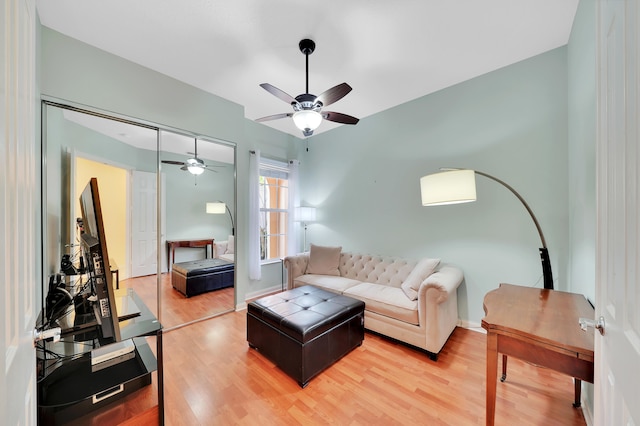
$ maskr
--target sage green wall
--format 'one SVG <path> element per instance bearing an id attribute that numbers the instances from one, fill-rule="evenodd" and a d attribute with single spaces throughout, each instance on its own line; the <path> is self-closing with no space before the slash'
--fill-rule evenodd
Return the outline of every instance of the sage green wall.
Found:
<path id="1" fill-rule="evenodd" d="M 237 145 L 236 162 L 237 185 L 236 244 L 236 304 L 242 306 L 246 297 L 262 293 L 271 288 L 279 288 L 281 278 L 280 265 L 268 265 L 263 268 L 263 280 L 250 282 L 246 258 L 248 215 L 248 170 L 249 150 L 260 149 L 263 155 L 284 160 L 292 158 L 295 138 L 246 119 L 241 106 L 71 38 L 45 27 L 40 27 L 40 52 L 41 92 L 44 96 L 78 104 L 177 129 L 232 142 Z"/>
<path id="2" fill-rule="evenodd" d="M 568 141 L 569 199 L 569 275 L 570 291 L 585 294 L 593 303 L 595 299 L 596 219 L 596 123 L 597 119 L 596 92 L 596 0 L 581 0 L 577 9 L 568 46 L 568 101 L 569 123 Z M 583 398 L 587 401 L 583 406 L 584 416 L 593 418 L 594 402 L 594 385 L 583 381 Z"/>
<path id="3" fill-rule="evenodd" d="M 567 145 L 567 50 L 565 46 L 363 119 L 355 126 L 346 126 L 312 137 L 309 142 L 309 152 L 299 149 L 302 203 L 317 207 L 317 221 L 309 226 L 307 242 L 342 246 L 344 250 L 407 257 L 436 257 L 463 268 L 465 279 L 458 292 L 459 315 L 462 321 L 477 326 L 484 315 L 482 304 L 485 294 L 503 282 L 542 287 L 542 272 L 538 251 L 540 240 L 533 222 L 520 202 L 505 188 L 483 177 L 477 177 L 478 202 L 436 207 L 421 207 L 419 180 L 421 176 L 439 171 L 439 167 L 459 167 L 476 169 L 498 177 L 514 187 L 527 201 L 537 216 L 547 240 L 557 289 L 567 289 L 568 228 Z M 381 82 L 381 97 L 386 86 Z"/>

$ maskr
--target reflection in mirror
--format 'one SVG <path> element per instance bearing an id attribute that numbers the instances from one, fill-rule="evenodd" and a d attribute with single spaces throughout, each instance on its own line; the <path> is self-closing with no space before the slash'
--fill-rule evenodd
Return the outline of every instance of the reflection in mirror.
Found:
<path id="1" fill-rule="evenodd" d="M 186 297 L 173 288 L 168 267 L 166 239 L 187 239 L 206 238 L 221 242 L 232 234 L 228 216 L 206 214 L 206 203 L 221 200 L 226 203 L 235 219 L 235 147 L 231 144 L 198 138 L 198 156 L 214 169 L 196 177 L 178 165 L 163 163 L 159 174 L 159 159 L 185 162 L 195 156 L 195 137 L 181 135 L 142 123 L 96 115 L 64 106 L 45 103 L 43 111 L 43 204 L 45 221 L 43 225 L 44 245 L 43 259 L 45 275 L 60 273 L 67 258 L 74 267 L 80 267 L 77 219 L 80 215 L 78 201 L 79 193 L 93 176 L 97 178 L 101 196 L 105 230 L 109 247 L 110 267 L 118 293 L 132 289 L 161 321 L 165 329 L 234 309 L 234 284 L 223 292 Z M 204 258 L 204 250 L 180 248 L 175 251 L 176 263 Z M 162 191 L 160 198 L 160 230 L 157 225 L 156 210 L 158 205 L 157 184 L 159 180 Z M 68 289 L 81 284 L 72 274 L 65 274 Z M 44 305 L 49 287 L 45 276 L 42 291 Z M 215 247 L 207 246 L 207 254 L 210 258 L 216 254 Z M 159 140 L 164 148 L 158 153 Z"/>
<path id="2" fill-rule="evenodd" d="M 73 268 L 82 272 L 79 241 L 81 230 L 79 196 L 91 178 L 97 178 L 109 257 L 108 262 L 115 292 L 119 296 L 125 295 L 128 287 L 127 282 L 132 276 L 132 256 L 137 250 L 132 246 L 131 221 L 131 212 L 135 210 L 130 195 L 133 175 L 138 171 L 156 177 L 158 129 L 152 126 L 137 125 L 132 122 L 119 121 L 73 109 L 45 103 L 43 110 L 43 197 L 45 208 L 43 268 L 46 274 L 65 273 L 66 288 L 73 294 L 80 292 L 87 280 L 83 275 L 70 273 Z M 143 294 L 138 294 L 154 315 L 159 316 L 156 290 Z M 49 288 L 44 286 L 42 300 L 46 302 Z M 118 306 L 118 315 L 126 314 L 124 306 Z M 149 255 L 157 257 L 153 246 Z M 128 300 L 120 297 L 116 300 Z"/>
<path id="3" fill-rule="evenodd" d="M 163 257 L 163 276 L 160 284 L 162 320 L 164 327 L 171 327 L 232 310 L 234 306 L 234 285 L 235 267 L 233 222 L 235 218 L 235 146 L 209 139 L 160 130 L 160 154 L 162 175 L 165 183 L 164 203 L 166 210 L 162 217 L 166 219 L 163 223 L 163 249 L 167 255 Z M 218 214 L 206 208 L 213 203 L 224 204 L 224 214 Z"/>

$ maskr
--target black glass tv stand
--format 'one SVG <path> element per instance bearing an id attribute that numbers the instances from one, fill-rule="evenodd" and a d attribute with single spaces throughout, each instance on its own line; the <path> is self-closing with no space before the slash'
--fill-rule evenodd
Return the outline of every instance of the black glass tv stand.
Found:
<path id="1" fill-rule="evenodd" d="M 157 371 L 158 408 L 160 424 L 164 423 L 164 408 L 162 350 L 162 325 L 132 289 L 121 289 L 116 293 L 120 300 L 122 313 L 118 311 L 119 318 L 127 318 L 120 321 L 121 342 L 130 341 L 136 348 L 121 359 L 113 357 L 107 367 L 96 368 L 91 361 L 91 350 L 96 348 L 94 344 L 77 340 L 78 335 L 90 335 L 90 325 L 77 330 L 75 326 L 62 332 L 62 340 L 58 342 L 47 342 L 38 351 L 39 380 L 38 385 L 38 424 L 63 424 L 88 414 L 112 403 L 123 397 L 151 384 L 151 372 Z M 146 341 L 145 336 L 156 336 L 156 358 Z M 53 357 L 49 354 L 64 354 L 61 358 Z"/>

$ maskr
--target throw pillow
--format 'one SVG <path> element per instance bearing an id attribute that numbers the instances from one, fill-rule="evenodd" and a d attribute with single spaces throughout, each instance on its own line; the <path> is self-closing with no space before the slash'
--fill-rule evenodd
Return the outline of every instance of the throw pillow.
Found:
<path id="1" fill-rule="evenodd" d="M 306 271 L 307 274 L 316 274 L 338 276 L 340 275 L 338 267 L 339 267 L 340 256 L 342 247 L 332 247 L 318 246 L 311 244 L 310 249 L 309 262 Z"/>
<path id="2" fill-rule="evenodd" d="M 407 297 L 412 300 L 416 300 L 418 297 L 418 290 L 422 282 L 430 275 L 431 275 L 439 263 L 441 259 L 435 259 L 425 258 L 418 262 L 418 263 L 413 270 L 402 284 L 401 288 Z"/>
<path id="3" fill-rule="evenodd" d="M 234 254 L 234 236 L 232 235 L 228 237 L 227 248 L 225 252 L 225 254 Z"/>

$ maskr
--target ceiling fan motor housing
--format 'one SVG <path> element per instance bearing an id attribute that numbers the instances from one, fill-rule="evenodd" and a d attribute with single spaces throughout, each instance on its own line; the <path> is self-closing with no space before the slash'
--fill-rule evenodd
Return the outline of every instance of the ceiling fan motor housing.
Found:
<path id="1" fill-rule="evenodd" d="M 322 108 L 323 104 L 321 101 L 317 100 L 317 96 L 310 94 L 306 93 L 299 95 L 295 98 L 296 102 L 291 104 L 294 110 L 294 111 L 307 110 L 311 110 L 318 111 Z"/>
<path id="2" fill-rule="evenodd" d="M 314 41 L 309 39 L 304 39 L 299 42 L 299 48 L 302 53 L 307 56 L 313 53 L 315 49 L 316 46 Z"/>

